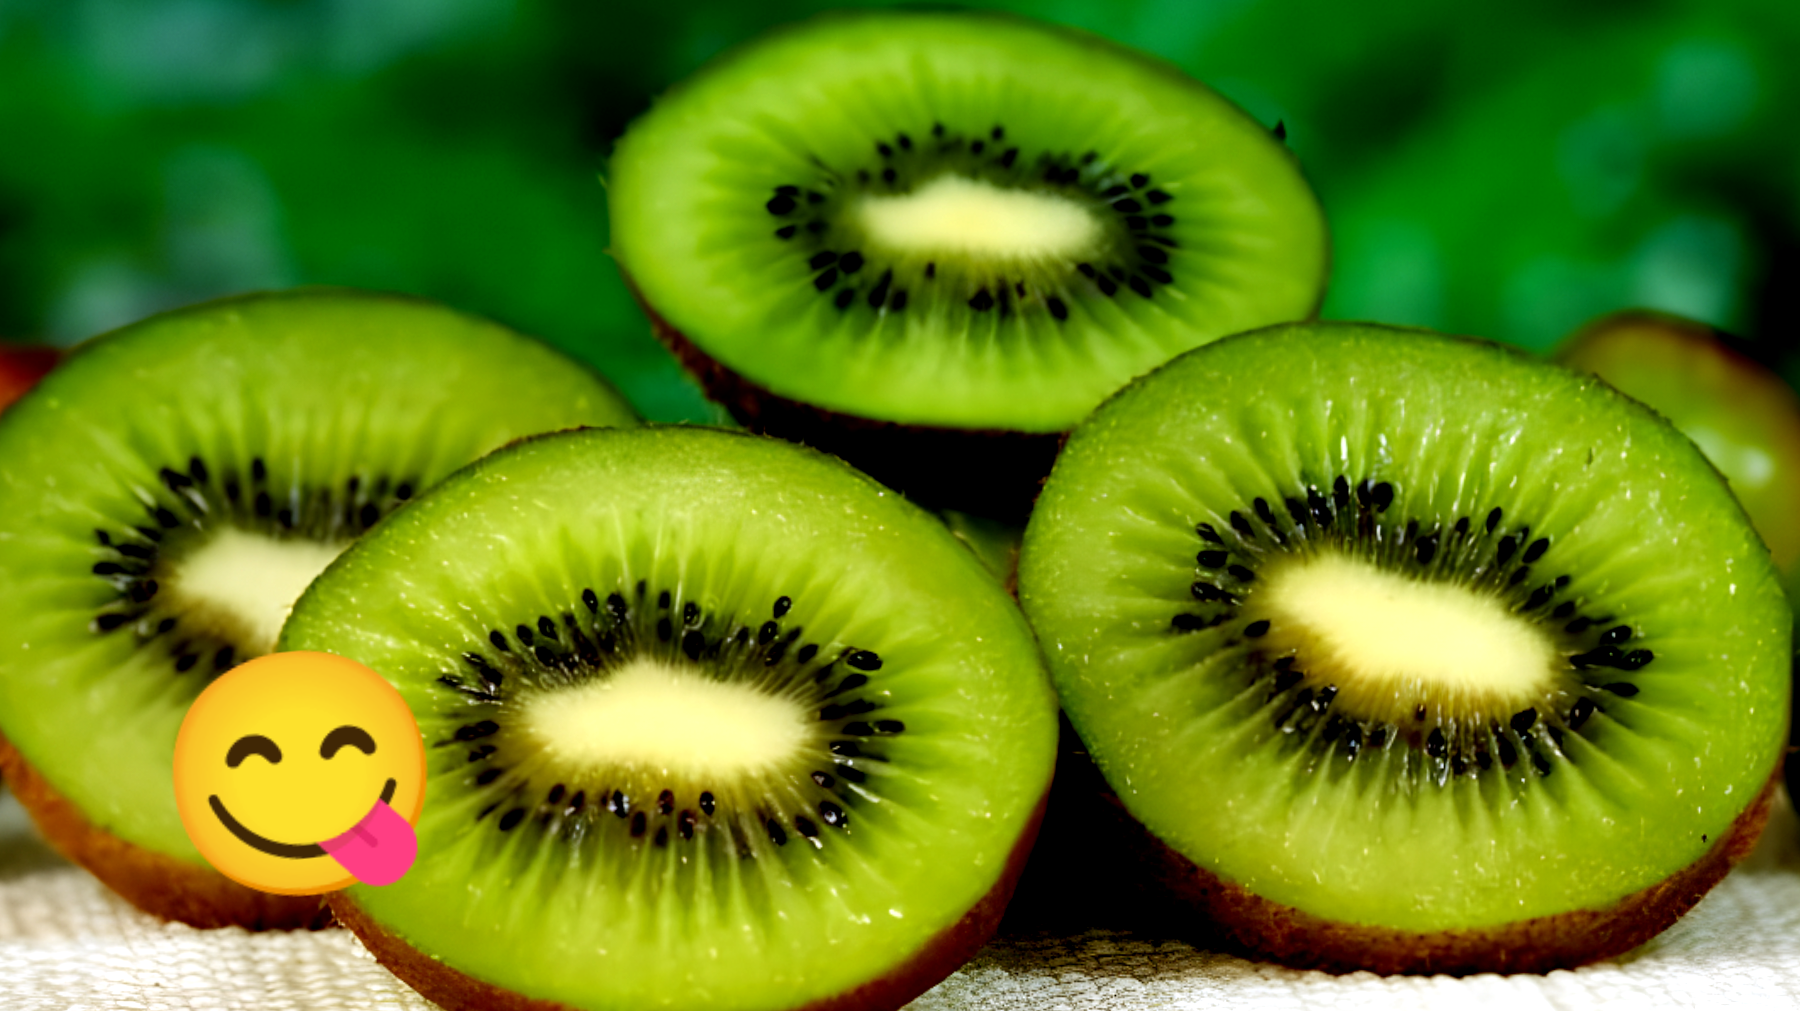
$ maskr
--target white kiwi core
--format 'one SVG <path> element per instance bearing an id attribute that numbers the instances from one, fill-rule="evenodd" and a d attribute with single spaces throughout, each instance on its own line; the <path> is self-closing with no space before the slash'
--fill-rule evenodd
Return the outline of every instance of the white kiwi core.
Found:
<path id="1" fill-rule="evenodd" d="M 1057 194 L 1001 188 L 983 181 L 946 173 L 902 195 L 869 195 L 862 197 L 851 212 L 862 230 L 876 243 L 895 252 L 932 256 L 955 254 L 992 261 L 1074 258 L 1099 248 L 1104 232 L 1102 222 L 1091 209 Z"/>
<path id="2" fill-rule="evenodd" d="M 281 540 L 227 526 L 219 530 L 173 565 L 165 578 L 171 598 L 182 610 L 191 610 L 199 623 L 208 623 L 240 648 L 242 657 L 272 653 L 292 606 L 314 579 L 350 542 L 321 543 L 305 539 Z"/>
<path id="3" fill-rule="evenodd" d="M 750 777 L 780 769 L 797 756 L 810 739 L 808 712 L 790 699 L 770 695 L 753 686 L 717 680 L 693 669 L 650 658 L 637 658 L 609 677 L 534 696 L 525 706 L 522 725 L 544 753 L 563 768 L 599 771 L 629 769 L 700 780 Z"/>
<path id="4" fill-rule="evenodd" d="M 1370 562 L 1323 551 L 1271 567 L 1258 594 L 1256 612 L 1270 622 L 1264 648 L 1296 653 L 1296 667 L 1314 681 L 1337 686 L 1337 702 L 1364 716 L 1399 720 L 1423 704 L 1441 717 L 1488 716 L 1510 713 L 1533 704 L 1554 686 L 1557 671 L 1568 665 L 1556 644 L 1541 628 L 1513 613 L 1500 599 L 1457 584 L 1434 582 L 1386 571 Z"/>

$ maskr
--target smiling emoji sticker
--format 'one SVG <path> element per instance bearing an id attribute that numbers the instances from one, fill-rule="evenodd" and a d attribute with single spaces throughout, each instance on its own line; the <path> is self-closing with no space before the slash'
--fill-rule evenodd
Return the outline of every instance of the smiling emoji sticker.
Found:
<path id="1" fill-rule="evenodd" d="M 213 867 L 240 884 L 265 892 L 298 896 L 332 891 L 356 882 L 381 886 L 398 880 L 411 866 L 418 850 L 414 827 L 424 804 L 425 754 L 417 723 L 400 694 L 374 671 L 352 660 L 317 651 L 263 655 L 220 676 L 191 706 L 179 732 L 174 757 L 174 780 L 180 817 L 191 840 Z"/>

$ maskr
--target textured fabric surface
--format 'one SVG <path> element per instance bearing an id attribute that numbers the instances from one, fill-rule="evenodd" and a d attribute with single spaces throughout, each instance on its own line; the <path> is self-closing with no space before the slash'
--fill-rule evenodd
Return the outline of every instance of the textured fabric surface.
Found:
<path id="1" fill-rule="evenodd" d="M 1383 978 L 1364 973 L 1343 977 L 1282 969 L 1172 943 L 1098 931 L 1075 937 L 1008 939 L 991 945 L 966 967 L 911 1005 L 918 1011 L 1191 1011 L 1218 1008 L 1295 1011 L 1504 1008 L 1508 1011 L 1674 1008 L 1800 1008 L 1800 828 L 1784 797 L 1778 797 L 1776 814 L 1757 853 L 1670 931 L 1620 961 L 1539 976 Z M 427 1009 L 433 1007 L 380 967 L 347 931 L 254 934 L 240 930 L 198 931 L 139 914 L 37 841 L 14 800 L 0 797 L 0 1007 L 10 1011 L 171 1011 Z"/>

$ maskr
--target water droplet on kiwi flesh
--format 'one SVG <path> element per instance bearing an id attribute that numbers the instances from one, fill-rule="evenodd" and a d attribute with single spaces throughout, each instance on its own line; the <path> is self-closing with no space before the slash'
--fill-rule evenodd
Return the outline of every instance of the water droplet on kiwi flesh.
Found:
<path id="1" fill-rule="evenodd" d="M 882 655 L 854 644 L 809 641 L 796 615 L 804 611 L 804 600 L 781 595 L 762 614 L 721 614 L 678 592 L 622 582 L 616 588 L 584 588 L 570 607 L 556 614 L 508 615 L 486 622 L 488 633 L 464 645 L 459 671 L 439 677 L 439 725 L 453 729 L 427 745 L 453 755 L 463 774 L 471 821 L 507 835 L 535 833 L 585 847 L 634 843 L 659 847 L 708 846 L 734 858 L 753 859 L 799 840 L 819 849 L 829 845 L 833 831 L 851 832 L 858 806 L 880 798 L 884 742 L 906 732 L 905 722 L 881 716 Z M 526 701 L 612 677 L 640 658 L 682 665 L 715 678 L 750 683 L 769 694 L 790 699 L 810 713 L 816 728 L 813 749 L 781 789 L 751 796 L 742 785 L 621 769 L 565 768 L 508 728 L 520 720 Z M 680 634 L 662 632 L 678 614 Z M 669 732 L 681 733 L 677 714 Z"/>
<path id="2" fill-rule="evenodd" d="M 1142 299 L 1153 299 L 1156 287 L 1176 283 L 1168 250 L 1179 247 L 1168 231 L 1177 221 L 1169 206 L 1176 196 L 1154 186 L 1150 174 L 1102 162 L 1091 152 L 1080 154 L 1014 143 L 1003 125 L 969 131 L 953 129 L 940 122 L 923 131 L 873 140 L 866 160 L 830 166 L 814 158 L 815 177 L 778 184 L 763 202 L 763 209 L 780 222 L 772 233 L 806 263 L 815 292 L 843 312 L 934 311 L 941 303 L 1005 319 L 1017 316 L 1043 317 L 1062 324 L 1083 298 L 1114 298 L 1126 289 Z M 858 230 L 842 223 L 849 205 L 866 195 L 887 196 L 909 193 L 948 174 L 1002 189 L 1052 194 L 1095 214 L 1108 232 L 1105 254 L 1074 263 L 1054 262 L 1002 265 L 946 253 L 924 259 L 885 251 Z"/>
<path id="3" fill-rule="evenodd" d="M 157 468 L 157 481 L 130 489 L 139 506 L 135 515 L 116 517 L 93 531 L 98 547 L 89 573 L 107 585 L 110 597 L 96 609 L 88 627 L 97 635 L 132 635 L 139 648 L 166 651 L 168 668 L 176 675 L 198 674 L 208 680 L 266 651 L 273 644 L 248 640 L 236 615 L 216 613 L 204 605 L 183 605 L 166 592 L 182 562 L 222 530 L 231 529 L 281 542 L 309 541 L 325 545 L 347 544 L 413 496 L 422 481 L 417 476 L 353 475 L 339 485 L 315 485 L 271 469 L 262 457 L 253 457 L 248 464 L 207 459 L 196 452 Z"/>
<path id="4" fill-rule="evenodd" d="M 1497 508 L 1443 522 L 1427 522 L 1393 510 L 1399 491 L 1389 482 L 1338 475 L 1322 482 L 1305 482 L 1284 499 L 1280 511 L 1259 497 L 1246 509 L 1194 525 L 1195 564 L 1189 602 L 1171 616 L 1170 635 L 1206 633 L 1230 637 L 1228 644 L 1242 649 L 1245 686 L 1261 690 L 1271 725 L 1298 746 L 1314 747 L 1325 761 L 1363 762 L 1386 748 L 1405 752 L 1397 766 L 1411 779 L 1443 786 L 1453 777 L 1528 773 L 1541 777 L 1553 774 L 1558 763 L 1573 761 L 1564 744 L 1567 736 L 1593 732 L 1592 720 L 1622 699 L 1635 698 L 1640 686 L 1617 675 L 1642 669 L 1656 659 L 1653 648 L 1623 648 L 1640 637 L 1610 614 L 1582 614 L 1583 600 L 1570 594 L 1572 576 L 1554 570 L 1554 544 Z M 1409 720 L 1356 712 L 1340 700 L 1325 663 L 1312 664 L 1302 651 L 1271 655 L 1257 647 L 1272 629 L 1268 618 L 1245 618 L 1256 613 L 1257 572 L 1285 554 L 1315 552 L 1322 549 L 1367 558 L 1383 568 L 1493 596 L 1556 642 L 1568 665 L 1559 683 L 1540 703 L 1471 718 L 1441 712 L 1433 699 L 1418 699 Z"/>

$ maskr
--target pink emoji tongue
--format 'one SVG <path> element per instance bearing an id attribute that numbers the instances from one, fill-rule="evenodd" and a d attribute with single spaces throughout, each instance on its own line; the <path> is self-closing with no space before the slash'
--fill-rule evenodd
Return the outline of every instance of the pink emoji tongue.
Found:
<path id="1" fill-rule="evenodd" d="M 418 841 L 412 826 L 383 801 L 377 800 L 371 811 L 348 832 L 319 844 L 322 849 L 364 885 L 382 886 L 396 882 L 409 870 L 417 855 Z"/>

